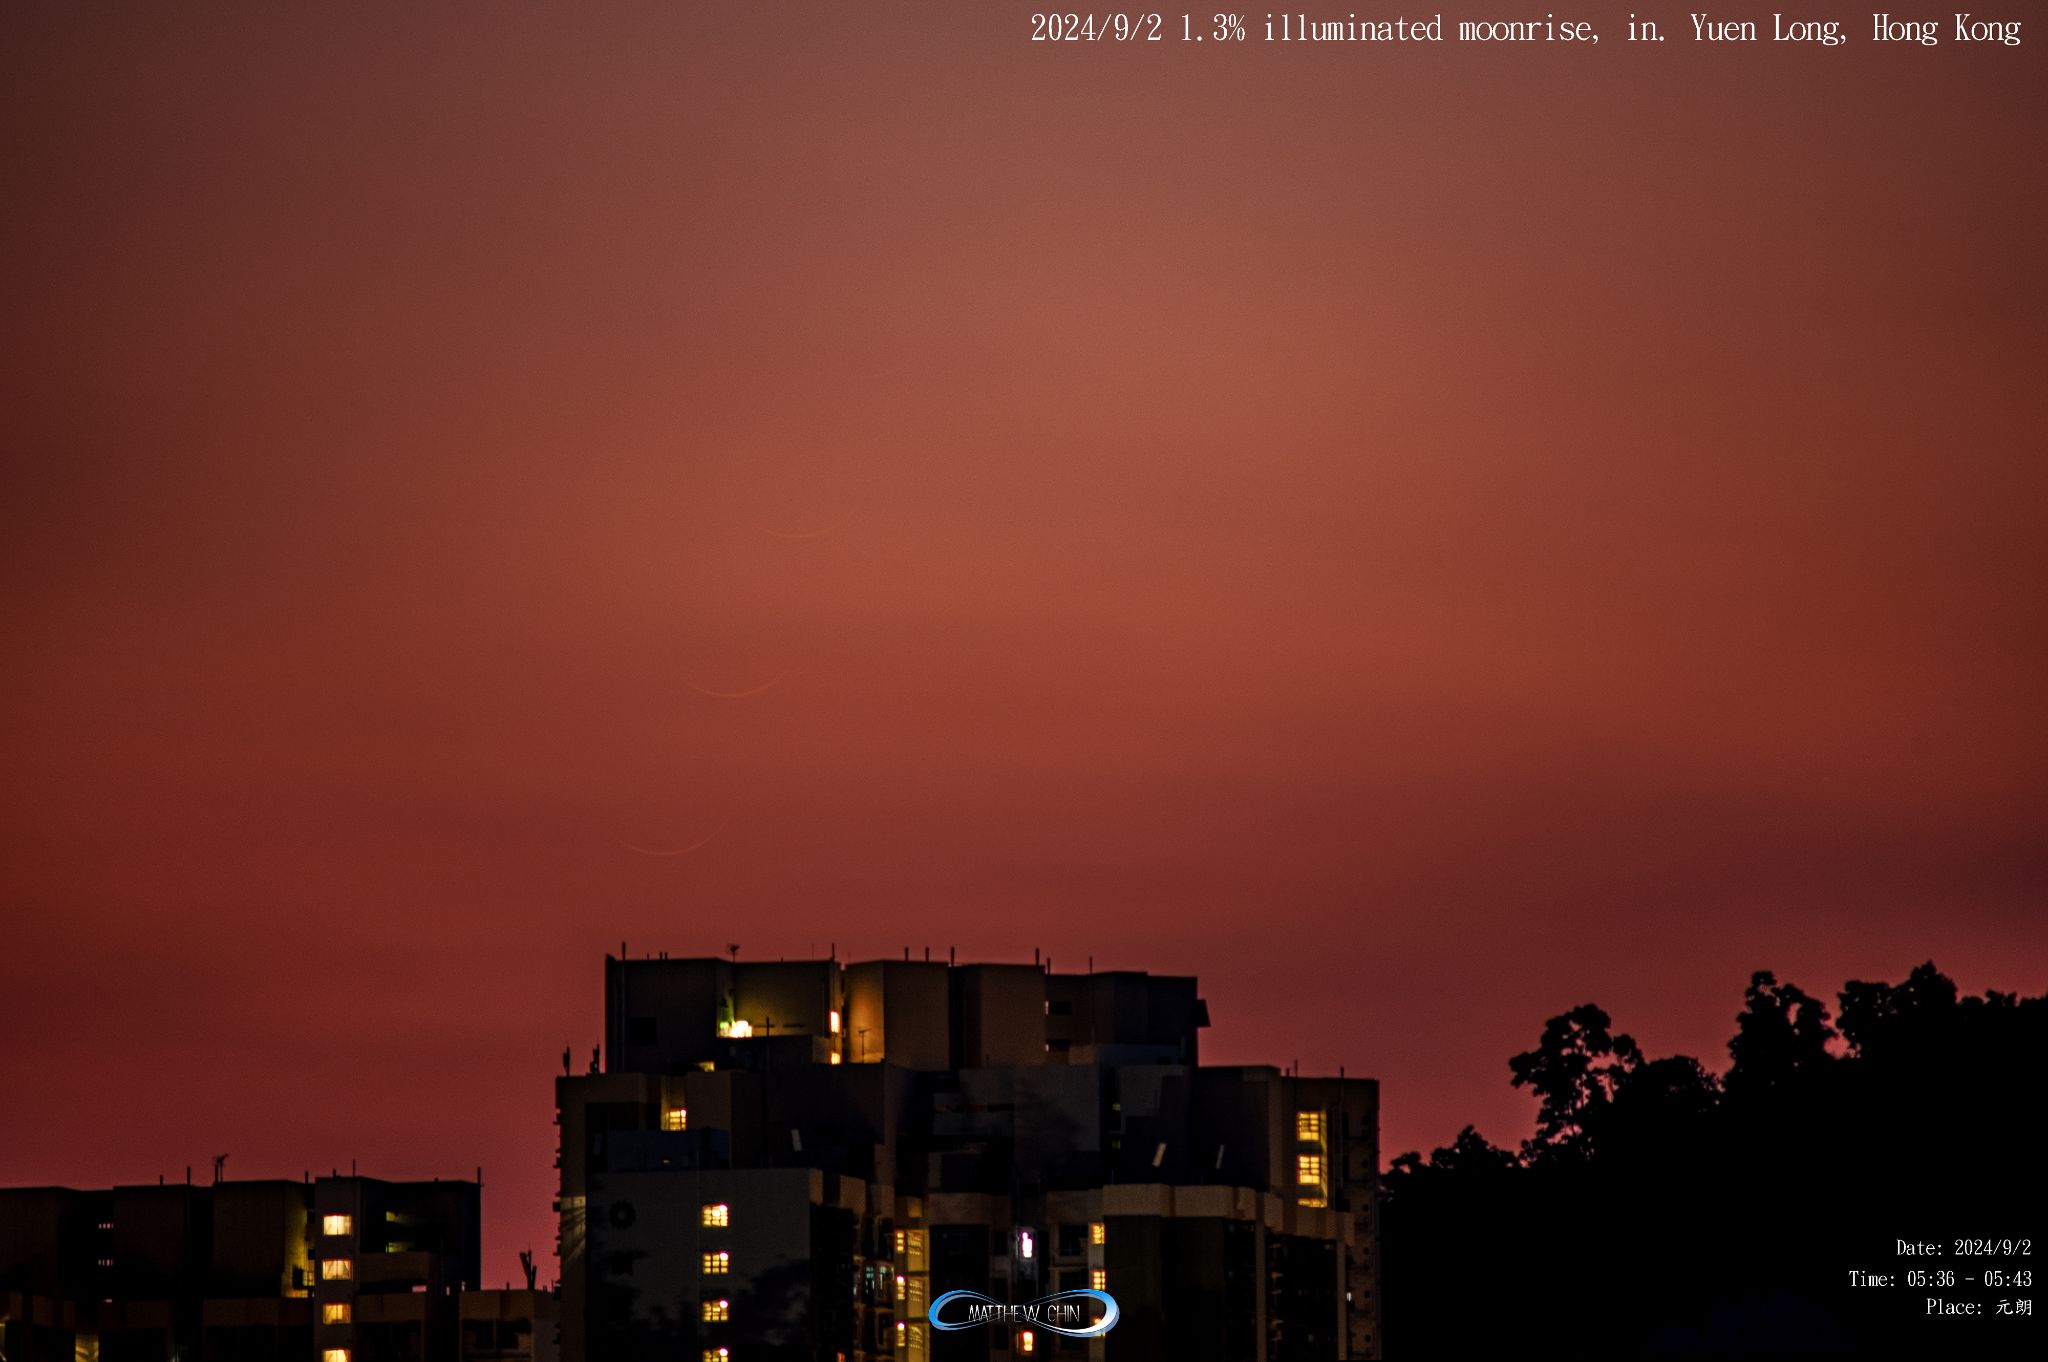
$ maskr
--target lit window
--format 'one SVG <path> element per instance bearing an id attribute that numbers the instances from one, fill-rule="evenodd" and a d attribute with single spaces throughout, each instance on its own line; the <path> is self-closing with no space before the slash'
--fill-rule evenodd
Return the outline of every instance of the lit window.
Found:
<path id="1" fill-rule="evenodd" d="M 1299 1204 L 1304 1207 L 1313 1208 L 1323 1208 L 1328 1205 L 1327 1198 L 1318 1193 L 1313 1195 L 1305 1195 L 1298 1198 Z"/>
<path id="2" fill-rule="evenodd" d="M 1025 1353 L 1031 1353 L 1035 1351 L 1035 1333 L 1030 1329 L 1021 1330 L 1018 1336 L 1018 1343 L 1019 1351 Z"/>
<path id="3" fill-rule="evenodd" d="M 720 1023 L 719 1033 L 722 1037 L 733 1038 L 749 1038 L 752 1034 L 751 1024 L 745 1020 L 735 1020 L 728 1023 Z"/>
<path id="4" fill-rule="evenodd" d="M 703 1349 L 702 1354 L 703 1362 L 726 1362 L 730 1357 L 730 1350 L 723 1346 Z"/>
<path id="5" fill-rule="evenodd" d="M 841 1013 L 836 1009 L 829 1011 L 829 1029 L 832 1034 L 840 1034 L 842 1025 Z"/>
<path id="6" fill-rule="evenodd" d="M 1029 1260 L 1035 1257 L 1035 1239 L 1029 1230 L 1020 1230 L 1019 1235 L 1019 1254 L 1022 1259 Z"/>
<path id="7" fill-rule="evenodd" d="M 662 1127 L 665 1131 L 678 1132 L 687 1130 L 688 1113 L 686 1108 L 677 1107 L 666 1109 L 662 1114 Z"/>
<path id="8" fill-rule="evenodd" d="M 352 1306 L 346 1302 L 335 1302 L 322 1305 L 321 1320 L 323 1324 L 349 1324 L 352 1319 Z"/>
<path id="9" fill-rule="evenodd" d="M 725 1203 L 704 1203 L 701 1208 L 701 1224 L 705 1227 L 725 1228 L 729 1226 L 730 1220 L 729 1204 Z"/>
<path id="10" fill-rule="evenodd" d="M 1320 1111 L 1305 1110 L 1297 1112 L 1297 1138 L 1303 1142 L 1322 1143 L 1324 1136 L 1325 1122 L 1324 1113 Z"/>
<path id="11" fill-rule="evenodd" d="M 350 1362 L 351 1353 L 349 1349 L 343 1348 L 331 1348 L 322 1351 L 322 1362 Z"/>
<path id="12" fill-rule="evenodd" d="M 895 1285 L 895 1296 L 898 1303 L 905 1301 L 907 1294 L 907 1278 L 899 1273 L 894 1279 Z"/>
<path id="13" fill-rule="evenodd" d="M 730 1254 L 726 1250 L 703 1253 L 701 1259 L 703 1275 L 727 1275 L 730 1270 Z"/>
<path id="14" fill-rule="evenodd" d="M 829 1053 L 829 1064 L 836 1065 L 843 1063 L 843 1056 L 837 1051 L 833 1051 Z"/>
<path id="15" fill-rule="evenodd" d="M 1106 1222 L 1090 1222 L 1089 1227 L 1089 1243 L 1093 1245 L 1102 1245 L 1106 1243 Z"/>
<path id="16" fill-rule="evenodd" d="M 1098 1291 L 1106 1291 L 1107 1279 L 1106 1269 L 1096 1268 L 1090 1271 L 1090 1284 L 1092 1289 Z"/>
<path id="17" fill-rule="evenodd" d="M 926 1232 L 921 1229 L 898 1232 L 898 1255 L 902 1266 L 911 1273 L 919 1273 L 926 1270 Z"/>
<path id="18" fill-rule="evenodd" d="M 351 1259 L 342 1258 L 320 1260 L 320 1276 L 323 1281 L 351 1280 L 353 1276 L 353 1264 Z"/>
<path id="19" fill-rule="evenodd" d="M 353 1233 L 353 1216 L 345 1214 L 327 1214 L 322 1216 L 321 1225 L 322 1234 L 328 1236 L 347 1236 Z"/>
<path id="20" fill-rule="evenodd" d="M 728 1322 L 730 1318 L 730 1304 L 729 1299 L 703 1300 L 701 1307 L 701 1317 L 703 1322 L 716 1323 Z"/>
<path id="21" fill-rule="evenodd" d="M 1298 1180 L 1302 1186 L 1320 1186 L 1323 1182 L 1324 1161 L 1321 1155 L 1311 1154 L 1299 1154 L 1298 1159 Z"/>

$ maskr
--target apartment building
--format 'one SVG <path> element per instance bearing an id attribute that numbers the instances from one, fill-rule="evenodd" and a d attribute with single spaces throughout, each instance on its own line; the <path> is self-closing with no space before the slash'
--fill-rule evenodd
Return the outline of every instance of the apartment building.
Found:
<path id="1" fill-rule="evenodd" d="M 1221 1362 L 1377 1357 L 1377 1085 L 1366 1079 L 1300 1077 L 1269 1066 L 1201 1066 L 1198 1041 L 1210 1018 L 1193 979 L 1125 971 L 1061 975 L 1036 965 L 938 962 L 904 960 L 755 962 L 716 958 L 607 958 L 604 1066 L 557 1080 L 563 1362 L 795 1362 L 911 1362 L 965 1358 L 1216 1359 Z M 1108 1333 L 1075 1339 L 1010 1308 L 980 1327 L 939 1330 L 929 1306 L 948 1290 L 1014 1308 L 1074 1289 L 1109 1292 L 1122 1313 Z"/>

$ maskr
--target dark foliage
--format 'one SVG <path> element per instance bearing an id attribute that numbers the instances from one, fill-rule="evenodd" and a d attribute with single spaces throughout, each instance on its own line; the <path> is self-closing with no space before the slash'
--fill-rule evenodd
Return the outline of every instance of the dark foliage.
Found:
<path id="1" fill-rule="evenodd" d="M 2039 1318 L 1992 1315 L 1997 1300 L 2035 1298 L 2034 1288 L 1908 1288 L 1904 1273 L 1952 1271 L 1960 1277 L 2048 1267 L 2048 1222 L 2041 1092 L 2048 1046 L 2048 997 L 1963 996 L 1929 963 L 1898 984 L 1851 982 L 1839 994 L 1839 1013 L 1765 971 L 1752 976 L 1722 1079 L 1689 1055 L 1649 1059 L 1592 1004 L 1550 1019 L 1536 1048 L 1510 1060 L 1511 1081 L 1539 1099 L 1536 1134 L 1517 1152 L 1494 1147 L 1468 1126 L 1448 1148 L 1396 1158 L 1384 1183 L 1383 1250 L 1386 1355 L 1393 1358 L 1568 1357 L 2048 1356 L 2048 1333 Z M 1960 1238 L 2032 1239 L 2032 1258 L 1958 1258 Z M 1983 1318 L 1929 1317 L 1927 1297 L 1982 1303 Z M 1898 1278 L 1888 1290 L 1851 1287 L 1851 1268 Z M 1935 1243 L 1940 1257 L 1900 1256 L 1899 1239 Z"/>

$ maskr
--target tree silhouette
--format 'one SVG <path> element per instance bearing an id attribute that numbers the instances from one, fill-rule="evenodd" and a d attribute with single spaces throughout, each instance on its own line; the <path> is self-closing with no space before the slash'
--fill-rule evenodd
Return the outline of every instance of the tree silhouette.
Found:
<path id="1" fill-rule="evenodd" d="M 1733 1062 L 1726 1082 L 1730 1092 L 1787 1087 L 1818 1072 L 1831 1058 L 1828 1045 L 1837 1038 L 1825 1006 L 1792 984 L 1779 985 L 1771 971 L 1756 971 L 1746 991 L 1744 1010 L 1737 1017 L 1738 1032 L 1728 1045 Z"/>
<path id="2" fill-rule="evenodd" d="M 1588 1125 L 1597 1123 L 1628 1072 L 1641 1061 L 1641 1052 L 1631 1037 L 1611 1035 L 1609 1014 L 1587 1003 L 1549 1021 L 1536 1049 L 1516 1056 L 1510 1061 L 1513 1086 L 1530 1088 L 1540 1101 L 1536 1136 L 1523 1147 L 1527 1157 L 1587 1157 L 1591 1152 Z"/>
<path id="3" fill-rule="evenodd" d="M 1693 1056 L 1646 1057 L 1599 1006 L 1584 1004 L 1547 1021 L 1535 1048 L 1510 1059 L 1510 1081 L 1538 1099 L 1535 1133 L 1517 1152 L 1495 1146 L 1468 1125 L 1448 1147 L 1396 1157 L 1383 1184 L 1385 1352 L 1391 1357 L 1995 1357 L 2048 1355 L 2036 1318 L 1928 1316 L 1922 1291 L 1904 1290 L 1898 1239 L 1939 1243 L 1985 1235 L 2028 1238 L 2048 1252 L 2048 1187 L 2034 1108 L 2048 1042 L 2048 998 L 1992 993 L 1967 998 L 1929 962 L 1897 984 L 1851 981 L 1840 992 L 1837 1024 L 1820 1001 L 1765 970 L 1750 976 L 1722 1079 Z M 1954 1299 L 1996 1304 L 1983 1270 L 2033 1269 L 2033 1261 L 1956 1261 Z M 1901 1290 L 1860 1292 L 1849 1285 L 1850 1268 L 1896 1274 Z"/>

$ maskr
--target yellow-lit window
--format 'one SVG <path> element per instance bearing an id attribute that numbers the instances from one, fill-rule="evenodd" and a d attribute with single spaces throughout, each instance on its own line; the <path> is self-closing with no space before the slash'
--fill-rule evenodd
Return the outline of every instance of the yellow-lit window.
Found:
<path id="1" fill-rule="evenodd" d="M 899 1274 L 894 1277 L 895 1289 L 895 1299 L 899 1304 L 907 1298 L 907 1280 L 904 1275 Z"/>
<path id="2" fill-rule="evenodd" d="M 352 1319 L 352 1305 L 346 1302 L 333 1302 L 322 1305 L 321 1320 L 323 1324 L 349 1324 Z"/>
<path id="3" fill-rule="evenodd" d="M 730 1350 L 723 1346 L 705 1348 L 702 1352 L 703 1362 L 726 1362 L 730 1357 Z"/>
<path id="4" fill-rule="evenodd" d="M 1035 1334 L 1031 1329 L 1020 1330 L 1018 1337 L 1018 1350 L 1023 1353 L 1031 1353 L 1035 1351 Z"/>
<path id="5" fill-rule="evenodd" d="M 907 1325 L 899 1320 L 895 1325 L 897 1345 L 899 1349 L 906 1347 L 907 1343 Z"/>
<path id="6" fill-rule="evenodd" d="M 1298 1159 L 1298 1182 L 1304 1186 L 1321 1186 L 1323 1182 L 1324 1162 L 1322 1155 L 1312 1154 L 1299 1154 Z"/>
<path id="7" fill-rule="evenodd" d="M 1094 1245 L 1102 1245 L 1106 1243 L 1106 1222 L 1091 1222 L 1088 1227 L 1089 1235 L 1089 1244 Z"/>
<path id="8" fill-rule="evenodd" d="M 730 1215 L 729 1204 L 722 1203 L 704 1203 L 701 1207 L 701 1225 L 705 1227 L 726 1228 L 730 1223 Z"/>
<path id="9" fill-rule="evenodd" d="M 322 1351 L 322 1362 L 350 1362 L 351 1354 L 350 1350 L 345 1348 L 331 1348 Z"/>
<path id="10" fill-rule="evenodd" d="M 677 1107 L 664 1110 L 662 1117 L 662 1130 L 676 1132 L 687 1130 L 688 1113 L 686 1108 Z"/>
<path id="11" fill-rule="evenodd" d="M 1305 1110 L 1297 1112 L 1297 1138 L 1304 1142 L 1320 1143 L 1324 1140 L 1325 1120 L 1324 1113 L 1320 1111 Z"/>
<path id="12" fill-rule="evenodd" d="M 1328 1205 L 1326 1197 L 1319 1193 L 1311 1195 L 1304 1195 L 1298 1198 L 1299 1204 L 1304 1207 L 1313 1208 L 1322 1208 Z"/>
<path id="13" fill-rule="evenodd" d="M 703 1322 L 714 1323 L 721 1323 L 730 1321 L 730 1303 L 728 1299 L 704 1300 L 701 1306 L 701 1317 Z"/>
<path id="14" fill-rule="evenodd" d="M 924 1362 L 928 1357 L 925 1325 L 913 1323 L 909 1326 L 906 1352 L 907 1362 Z"/>
<path id="15" fill-rule="evenodd" d="M 833 1051 L 829 1053 L 829 1064 L 836 1065 L 843 1063 L 843 1056 L 837 1051 Z"/>
<path id="16" fill-rule="evenodd" d="M 1090 1270 L 1090 1284 L 1092 1289 L 1098 1291 L 1106 1291 L 1107 1281 L 1106 1269 L 1096 1268 Z"/>
<path id="17" fill-rule="evenodd" d="M 925 1317 L 927 1302 L 927 1278 L 920 1276 L 908 1278 L 906 1296 L 903 1302 L 904 1313 L 913 1320 Z"/>
<path id="18" fill-rule="evenodd" d="M 353 1264 L 351 1259 L 342 1258 L 320 1260 L 320 1276 L 323 1281 L 344 1281 L 353 1279 Z"/>
<path id="19" fill-rule="evenodd" d="M 901 1265 L 912 1274 L 926 1271 L 926 1232 L 921 1229 L 898 1231 L 898 1255 Z"/>
<path id="20" fill-rule="evenodd" d="M 327 1214 L 322 1216 L 321 1231 L 324 1236 L 346 1236 L 353 1233 L 353 1216 L 346 1214 Z"/>
<path id="21" fill-rule="evenodd" d="M 834 1009 L 829 1012 L 829 1029 L 832 1034 L 840 1034 L 842 1026 L 841 1012 Z"/>
<path id="22" fill-rule="evenodd" d="M 727 1275 L 730 1270 L 730 1255 L 726 1250 L 702 1253 L 701 1261 L 703 1275 Z"/>

